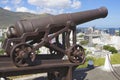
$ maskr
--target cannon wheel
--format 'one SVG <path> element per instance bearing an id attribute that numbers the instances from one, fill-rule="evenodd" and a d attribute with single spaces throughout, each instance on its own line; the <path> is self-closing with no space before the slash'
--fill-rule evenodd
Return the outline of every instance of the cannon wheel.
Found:
<path id="1" fill-rule="evenodd" d="M 33 53 L 33 49 L 31 45 L 25 43 L 22 43 L 15 45 L 11 51 L 10 56 L 12 59 L 14 64 L 18 67 L 25 67 L 33 64 L 31 63 L 34 62 L 36 56 L 34 52 Z"/>
<path id="2" fill-rule="evenodd" d="M 79 45 L 75 45 L 71 47 L 70 48 L 68 52 L 68 56 L 70 61 L 74 63 L 79 63 L 83 64 L 85 61 L 85 53 L 83 47 L 82 47 Z"/>

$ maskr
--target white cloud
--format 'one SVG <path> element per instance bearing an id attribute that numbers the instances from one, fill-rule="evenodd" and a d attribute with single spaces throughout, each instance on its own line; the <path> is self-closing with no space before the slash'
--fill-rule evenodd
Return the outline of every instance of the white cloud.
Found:
<path id="1" fill-rule="evenodd" d="M 71 6 L 76 9 L 80 8 L 81 6 L 81 2 L 77 0 L 74 0 L 72 5 Z"/>
<path id="2" fill-rule="evenodd" d="M 78 8 L 79 6 L 80 8 L 81 2 L 78 0 L 28 0 L 28 4 L 29 3 L 32 5 L 38 6 L 42 8 L 44 7 L 45 8 L 69 8 L 73 6 L 73 7 L 77 7 L 75 6 L 76 4 Z"/>
<path id="3" fill-rule="evenodd" d="M 30 4 L 36 7 L 36 9 L 32 10 L 30 8 L 24 7 L 22 6 L 26 5 L 24 1 L 22 0 L 1 0 L 0 3 L 3 2 L 7 4 L 9 4 L 7 3 L 14 5 L 11 7 L 10 5 L 9 7 L 7 6 L 4 7 L 4 9 L 17 11 L 18 12 L 27 12 L 40 14 L 41 13 L 46 13 L 59 14 L 68 12 L 69 9 L 74 10 L 72 9 L 77 9 L 81 7 L 81 3 L 80 0 L 27 0 L 28 2 L 28 4 Z"/>
<path id="4" fill-rule="evenodd" d="M 19 12 L 25 12 L 36 13 L 36 12 L 25 7 L 20 7 L 16 8 L 16 11 Z"/>
<path id="5" fill-rule="evenodd" d="M 28 3 L 35 6 L 39 7 L 38 10 L 39 11 L 40 9 L 40 12 L 52 13 L 57 14 L 55 13 L 60 13 L 65 12 L 66 9 L 76 9 L 81 7 L 81 2 L 78 0 L 28 0 Z"/>
<path id="6" fill-rule="evenodd" d="M 42 9 L 39 11 L 37 11 L 41 14 L 46 13 L 59 14 L 63 13 L 65 11 L 63 9 L 57 10 L 48 8 L 44 8 Z"/>
<path id="7" fill-rule="evenodd" d="M 11 3 L 16 4 L 20 4 L 22 0 L 11 0 Z"/>
<path id="8" fill-rule="evenodd" d="M 11 4 L 11 3 L 14 4 L 19 4 L 23 1 L 21 0 L 0 0 L 0 3 L 4 4 L 8 4 L 6 3 Z"/>
<path id="9" fill-rule="evenodd" d="M 5 6 L 4 9 L 9 10 L 11 10 L 11 8 L 7 6 Z"/>

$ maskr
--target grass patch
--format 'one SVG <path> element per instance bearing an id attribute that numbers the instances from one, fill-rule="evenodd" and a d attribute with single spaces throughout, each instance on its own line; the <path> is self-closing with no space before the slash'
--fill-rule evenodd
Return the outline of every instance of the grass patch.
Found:
<path id="1" fill-rule="evenodd" d="M 91 60 L 94 62 L 94 66 L 100 66 L 104 65 L 105 59 L 106 58 L 98 58 L 92 57 L 88 57 L 87 56 L 86 61 L 83 65 L 80 65 L 76 68 L 86 68 L 88 64 L 88 61 Z M 120 64 L 120 59 L 119 61 L 120 57 L 120 54 L 118 53 L 116 54 L 112 54 L 111 57 L 111 63 L 114 64 Z"/>
<path id="2" fill-rule="evenodd" d="M 80 65 L 76 68 L 86 68 L 88 64 L 89 59 L 90 60 L 93 60 L 93 63 L 95 58 L 93 57 L 87 57 L 85 63 L 82 65 Z"/>
<path id="3" fill-rule="evenodd" d="M 92 57 L 88 57 L 87 56 L 86 61 L 83 65 L 81 65 L 76 68 L 83 68 L 87 67 L 89 59 L 90 60 L 92 60 L 94 64 L 94 66 L 100 66 L 104 65 L 105 59 L 106 58 L 98 58 Z"/>
<path id="4" fill-rule="evenodd" d="M 106 58 L 95 58 L 94 63 L 95 66 L 100 66 L 104 65 L 105 59 Z"/>
<path id="5" fill-rule="evenodd" d="M 120 57 L 120 54 L 112 54 L 111 57 L 111 63 L 114 64 L 120 64 L 120 59 L 119 61 Z"/>
<path id="6" fill-rule="evenodd" d="M 82 68 L 86 68 L 88 64 L 87 60 L 83 65 L 79 65 L 77 68 L 77 69 Z"/>

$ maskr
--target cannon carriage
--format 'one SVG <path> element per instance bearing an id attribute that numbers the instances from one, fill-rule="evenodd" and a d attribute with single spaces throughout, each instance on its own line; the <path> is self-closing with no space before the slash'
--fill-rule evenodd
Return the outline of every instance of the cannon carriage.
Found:
<path id="1" fill-rule="evenodd" d="M 58 59 L 62 59 L 66 54 L 70 62 L 83 64 L 85 61 L 85 52 L 83 47 L 77 44 L 76 43 L 76 25 L 93 20 L 99 18 L 103 18 L 107 16 L 107 9 L 104 7 L 101 8 L 92 10 L 91 10 L 80 12 L 64 14 L 57 15 L 53 16 L 54 15 L 35 19 L 21 20 L 16 22 L 14 26 L 12 26 L 8 27 L 7 36 L 7 37 L 4 42 L 2 47 L 4 49 L 8 56 L 10 56 L 12 60 L 17 67 L 23 67 L 31 65 L 34 63 L 36 55 L 36 51 L 43 46 L 49 49 L 50 54 L 48 55 L 54 56 Z M 70 36 L 72 33 L 72 40 L 70 40 Z M 53 41 L 54 38 L 54 43 Z M 70 42 L 71 41 L 73 42 Z"/>

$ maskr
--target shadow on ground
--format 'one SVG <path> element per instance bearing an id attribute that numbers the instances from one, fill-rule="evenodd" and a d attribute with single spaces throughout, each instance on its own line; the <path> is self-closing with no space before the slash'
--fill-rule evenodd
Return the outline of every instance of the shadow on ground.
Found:
<path id="1" fill-rule="evenodd" d="M 92 69 L 94 68 L 85 68 L 83 69 L 76 69 L 73 73 L 73 80 L 89 80 L 84 78 L 87 76 L 87 71 L 91 70 Z M 41 77 L 33 79 L 34 80 L 48 80 L 47 77 Z"/>
<path id="2" fill-rule="evenodd" d="M 83 69 L 76 69 L 73 74 L 73 80 L 84 80 L 87 75 L 87 71 L 92 70 L 89 68 L 85 68 Z M 86 80 L 87 80 L 87 79 L 86 78 Z"/>

